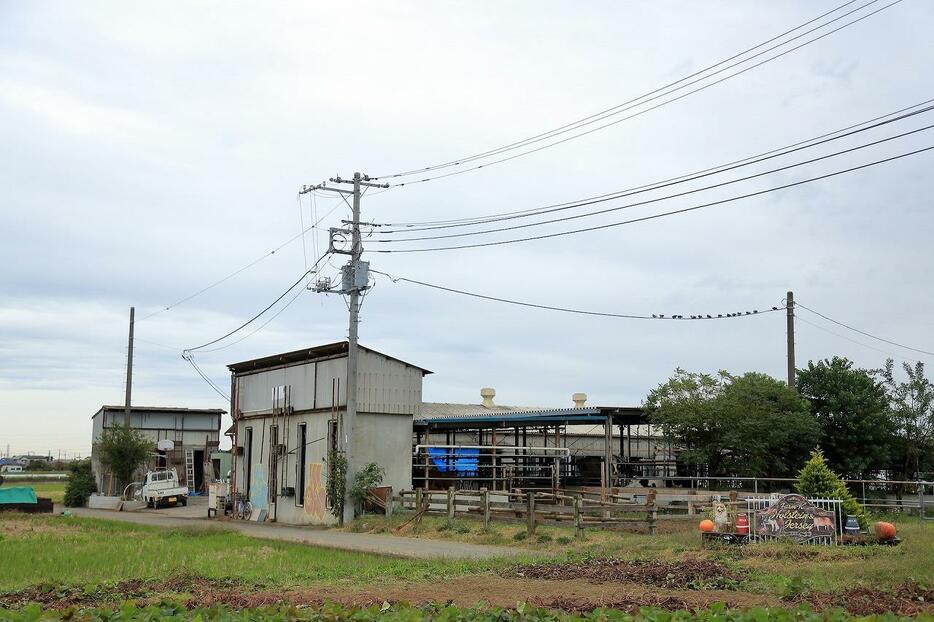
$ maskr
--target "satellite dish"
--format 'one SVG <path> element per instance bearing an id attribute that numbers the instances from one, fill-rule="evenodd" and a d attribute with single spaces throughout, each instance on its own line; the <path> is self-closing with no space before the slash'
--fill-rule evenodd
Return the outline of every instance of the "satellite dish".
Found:
<path id="1" fill-rule="evenodd" d="M 162 439 L 157 442 L 157 449 L 161 451 L 170 451 L 174 449 L 174 441 L 167 439 Z"/>

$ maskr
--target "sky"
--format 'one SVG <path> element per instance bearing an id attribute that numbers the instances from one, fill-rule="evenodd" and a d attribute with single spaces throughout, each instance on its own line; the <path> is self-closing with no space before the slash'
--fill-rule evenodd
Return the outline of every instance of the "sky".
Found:
<path id="1" fill-rule="evenodd" d="M 297 196 L 301 186 L 358 172 L 376 176 L 428 166 L 497 148 L 591 115 L 683 78 L 834 9 L 844 1 L 618 3 L 500 2 L 189 3 L 172 5 L 0 1 L 0 412 L 0 451 L 87 455 L 91 444 L 91 417 L 101 405 L 123 402 L 129 307 L 137 309 L 132 403 L 142 406 L 230 407 L 181 357 L 181 351 L 223 336 L 277 298 L 327 248 L 327 230 L 349 216 L 348 205 L 328 194 Z M 934 131 L 923 131 L 883 144 L 703 192 L 577 220 L 473 237 L 414 242 L 369 227 L 365 258 L 374 270 L 442 286 L 531 303 L 618 314 L 715 314 L 781 306 L 788 290 L 809 309 L 897 343 L 934 352 L 930 320 L 934 152 L 925 152 L 827 179 L 667 217 L 584 233 L 471 249 L 410 253 L 374 251 L 526 237 L 652 215 L 787 184 L 934 145 Z M 379 224 L 457 219 L 536 208 L 639 186 L 745 158 L 899 110 L 934 97 L 934 3 L 906 0 L 779 58 L 644 114 L 522 157 L 438 180 L 367 193 L 362 200 L 363 220 Z M 636 405 L 678 367 L 694 371 L 762 372 L 785 378 L 786 337 L 783 311 L 714 321 L 658 321 L 589 316 L 506 305 L 389 279 L 376 273 L 361 310 L 360 343 L 431 370 L 424 384 L 424 400 L 478 403 L 480 387 L 495 387 L 497 404 L 570 407 L 573 392 L 587 392 L 589 405 Z M 230 363 L 347 338 L 347 308 L 342 298 L 300 288 L 256 322 L 194 360 L 225 393 Z M 799 308 L 795 336 L 798 365 L 839 354 L 866 368 L 932 357 L 852 332 Z M 561 216 L 664 196 L 806 160 L 933 124 L 929 113 L 798 153 L 652 193 L 555 214 Z M 889 4 L 878 2 L 776 52 Z M 344 258 L 335 255 L 314 278 L 335 275 Z M 823 19 L 833 19 L 870 1 L 860 0 Z M 193 297 L 189 297 L 254 262 L 252 266 Z"/>

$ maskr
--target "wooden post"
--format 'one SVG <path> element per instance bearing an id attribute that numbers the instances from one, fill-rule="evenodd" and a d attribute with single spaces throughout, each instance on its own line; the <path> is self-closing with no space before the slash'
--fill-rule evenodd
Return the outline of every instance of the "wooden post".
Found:
<path id="1" fill-rule="evenodd" d="M 414 508 L 415 512 L 420 511 L 422 507 L 423 493 L 423 489 L 419 486 L 415 491 L 415 499 Z"/>
<path id="2" fill-rule="evenodd" d="M 583 529 L 581 511 L 581 500 L 580 496 L 576 496 L 573 501 L 574 515 L 574 521 L 576 530 L 575 534 L 577 538 L 583 538 Z"/>
<path id="3" fill-rule="evenodd" d="M 481 494 L 483 509 L 483 525 L 484 531 L 488 532 L 490 529 L 490 507 L 489 490 L 485 488 L 481 488 Z"/>
<path id="4" fill-rule="evenodd" d="M 527 532 L 529 536 L 534 535 L 536 526 L 535 513 L 535 495 L 534 491 L 529 491 L 527 494 Z"/>
<path id="5" fill-rule="evenodd" d="M 393 513 L 394 509 L 394 497 L 391 488 L 386 498 L 385 513 L 387 517 L 391 517 Z"/>
<path id="6" fill-rule="evenodd" d="M 453 486 L 448 488 L 447 495 L 447 523 L 449 527 L 452 526 L 455 514 L 455 490 Z"/>
<path id="7" fill-rule="evenodd" d="M 649 506 L 648 518 L 650 535 L 656 535 L 657 531 L 657 519 L 656 492 L 653 488 L 647 495 L 646 500 L 647 506 Z"/>

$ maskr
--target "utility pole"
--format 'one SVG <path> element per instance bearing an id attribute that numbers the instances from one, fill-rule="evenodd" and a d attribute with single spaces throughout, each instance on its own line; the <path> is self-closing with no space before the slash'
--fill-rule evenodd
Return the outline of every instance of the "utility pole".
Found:
<path id="1" fill-rule="evenodd" d="M 357 408 L 357 383 L 359 316 L 361 292 L 368 288 L 368 263 L 361 260 L 363 249 L 360 230 L 360 224 L 362 187 L 374 187 L 387 188 L 388 184 L 371 183 L 366 175 L 355 172 L 352 180 L 345 180 L 340 177 L 330 178 L 330 182 L 337 184 L 352 184 L 352 191 L 323 184 L 303 187 L 301 194 L 318 190 L 334 191 L 343 195 L 352 194 L 352 219 L 343 223 L 351 229 L 335 228 L 330 229 L 329 252 L 350 255 L 350 261 L 342 267 L 342 277 L 340 289 L 332 289 L 330 282 L 318 280 L 314 288 L 316 292 L 339 293 L 349 296 L 348 356 L 347 360 L 346 405 L 342 426 L 344 455 L 346 462 L 345 496 L 342 522 L 347 523 L 355 518 L 355 509 L 349 495 L 357 469 L 354 458 L 354 425 Z M 350 234 L 350 249 L 341 248 L 341 243 L 346 241 L 346 234 Z"/>
<path id="2" fill-rule="evenodd" d="M 786 298 L 786 319 L 787 325 L 786 329 L 787 343 L 787 362 L 788 386 L 793 389 L 795 388 L 796 371 L 795 366 L 795 337 L 794 314 L 794 296 L 792 291 L 788 291 Z"/>
<path id="3" fill-rule="evenodd" d="M 128 341 L 127 364 L 125 399 L 125 410 L 124 423 L 127 428 L 130 424 L 131 402 L 132 378 L 133 356 L 134 327 L 135 317 L 135 307 L 130 308 L 129 332 Z"/>

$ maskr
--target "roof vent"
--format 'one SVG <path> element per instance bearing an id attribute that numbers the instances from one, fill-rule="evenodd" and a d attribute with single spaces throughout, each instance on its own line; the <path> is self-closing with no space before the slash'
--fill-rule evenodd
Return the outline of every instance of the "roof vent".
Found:
<path id="1" fill-rule="evenodd" d="M 572 398 L 575 408 L 581 408 L 585 407 L 586 402 L 587 398 L 587 393 L 577 392 L 572 395 Z"/>
<path id="2" fill-rule="evenodd" d="M 493 397 L 494 398 L 496 394 L 495 388 L 481 388 L 480 394 L 482 399 L 482 404 L 484 408 L 490 409 L 494 407 Z"/>

